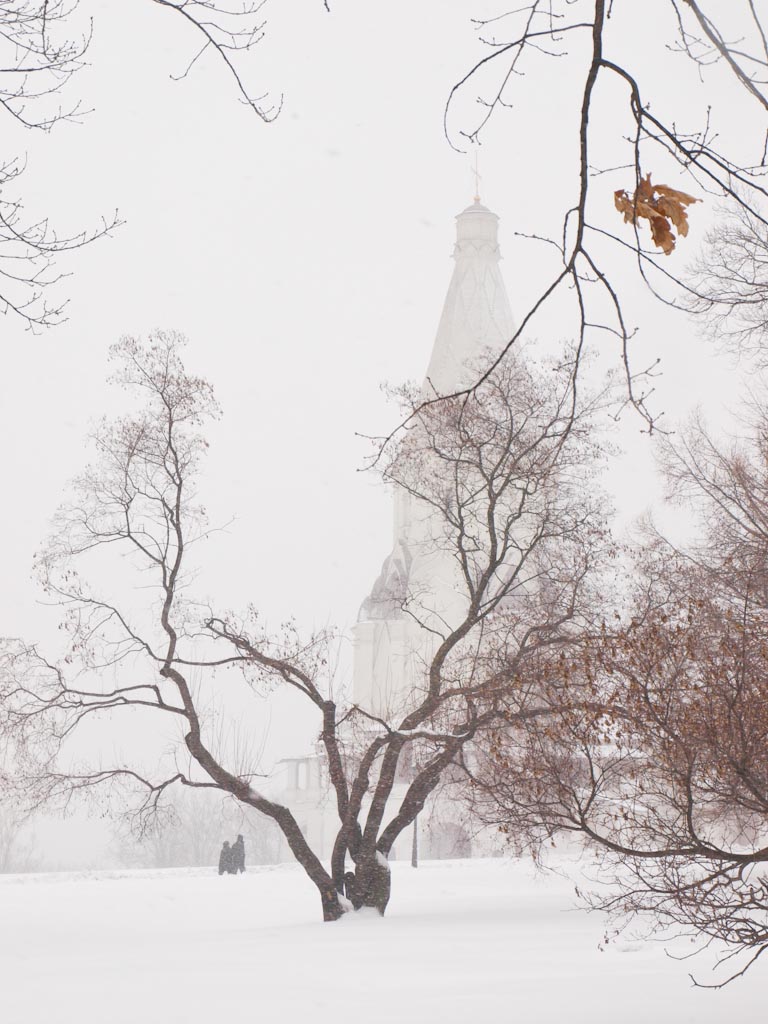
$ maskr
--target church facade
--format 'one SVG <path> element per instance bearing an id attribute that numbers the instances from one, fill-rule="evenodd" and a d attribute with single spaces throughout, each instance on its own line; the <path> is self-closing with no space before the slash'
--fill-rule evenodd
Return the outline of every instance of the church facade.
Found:
<path id="1" fill-rule="evenodd" d="M 374 717 L 393 720 L 407 710 L 420 690 L 441 629 L 463 619 L 467 601 L 457 580 L 455 558 L 436 541 L 436 527 L 427 509 L 401 488 L 394 488 L 392 547 L 369 594 L 364 598 L 354 630 L 352 702 Z M 476 200 L 456 218 L 455 262 L 421 392 L 424 399 L 452 394 L 469 383 L 473 367 L 490 352 L 500 351 L 514 333 L 513 317 L 500 268 L 497 216 Z M 334 800 L 326 776 L 322 756 L 284 760 L 281 797 L 292 809 L 311 845 L 322 858 L 328 858 L 338 827 Z M 488 841 L 474 835 L 471 823 L 463 820 L 463 809 L 438 791 L 415 825 L 420 857 L 457 857 L 489 852 Z M 410 830 L 397 841 L 391 855 L 394 859 L 411 856 L 414 837 Z M 406 776 L 394 789 L 391 800 L 396 807 L 407 788 Z"/>

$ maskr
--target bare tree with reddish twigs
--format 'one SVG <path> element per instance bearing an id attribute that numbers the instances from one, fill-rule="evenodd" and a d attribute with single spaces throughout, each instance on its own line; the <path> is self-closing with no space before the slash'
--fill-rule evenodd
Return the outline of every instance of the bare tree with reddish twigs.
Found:
<path id="1" fill-rule="evenodd" d="M 591 431 L 599 402 L 574 417 L 571 368 L 506 367 L 468 402 L 443 403 L 419 414 L 419 426 L 388 457 L 383 474 L 424 506 L 440 525 L 432 539 L 450 555 L 463 596 L 462 615 L 442 628 L 428 623 L 431 654 L 420 678 L 398 707 L 378 713 L 343 697 L 329 673 L 327 633 L 303 639 L 291 624 L 273 634 L 254 610 L 236 617 L 192 600 L 196 545 L 209 531 L 194 492 L 205 444 L 201 426 L 218 411 L 209 385 L 183 370 L 179 336 L 159 332 L 146 344 L 127 338 L 114 348 L 118 381 L 146 399 L 140 411 L 99 425 L 93 437 L 98 457 L 75 484 L 74 498 L 58 512 L 54 534 L 39 555 L 39 570 L 48 596 L 65 607 L 66 653 L 56 662 L 28 643 L 6 643 L 2 663 L 2 719 L 5 728 L 29 759 L 28 782 L 38 799 L 65 799 L 110 784 L 131 792 L 145 815 L 152 815 L 171 786 L 220 790 L 274 821 L 319 894 L 325 920 L 336 920 L 352 904 L 385 910 L 391 890 L 387 856 L 443 778 L 482 732 L 496 723 L 553 714 L 535 683 L 541 660 L 574 643 L 594 615 L 594 575 L 608 543 L 598 489 L 583 486 L 598 453 Z M 289 687 L 316 709 L 325 771 L 339 817 L 330 865 L 320 861 L 290 808 L 273 796 L 257 771 L 218 739 L 222 732 L 207 713 L 206 694 L 216 693 L 218 711 L 257 729 L 265 714 L 263 687 Z M 126 753 L 112 763 L 88 757 L 88 741 L 106 751 L 109 737 Z M 145 754 L 144 743 L 161 736 L 164 754 Z M 404 607 L 419 614 L 406 593 Z"/>
<path id="2" fill-rule="evenodd" d="M 582 834 L 601 859 L 606 887 L 590 901 L 623 920 L 638 915 L 665 928 L 681 929 L 725 949 L 724 962 L 738 956 L 743 963 L 726 980 L 740 976 L 768 947 L 768 547 L 768 412 L 759 409 L 750 443 L 718 444 L 698 420 L 676 442 L 666 444 L 665 466 L 671 492 L 698 516 L 698 538 L 681 550 L 657 536 L 640 557 L 631 605 L 582 645 L 578 657 L 565 656 L 562 673 L 570 678 L 569 694 L 591 696 L 597 711 L 586 713 L 582 705 L 546 722 L 531 722 L 487 737 L 482 756 L 470 772 L 478 809 L 512 835 L 536 844 L 560 833 Z"/>

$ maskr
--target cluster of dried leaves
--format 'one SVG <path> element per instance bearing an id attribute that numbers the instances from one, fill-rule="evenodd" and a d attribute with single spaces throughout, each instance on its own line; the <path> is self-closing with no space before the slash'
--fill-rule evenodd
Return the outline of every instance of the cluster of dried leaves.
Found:
<path id="1" fill-rule="evenodd" d="M 614 200 L 617 210 L 623 214 L 625 223 L 637 224 L 639 218 L 648 218 L 654 244 L 668 256 L 675 248 L 676 238 L 672 230 L 672 224 L 677 230 L 678 236 L 686 236 L 688 232 L 687 206 L 699 200 L 685 193 L 662 184 L 652 185 L 650 172 L 640 182 L 634 194 L 630 196 L 623 188 L 614 192 Z"/>

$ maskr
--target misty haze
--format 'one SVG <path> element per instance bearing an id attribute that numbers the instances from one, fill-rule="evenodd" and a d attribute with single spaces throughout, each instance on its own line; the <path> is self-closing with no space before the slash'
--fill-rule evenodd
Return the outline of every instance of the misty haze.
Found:
<path id="1" fill-rule="evenodd" d="M 0 1006 L 9 1024 L 202 1024 L 221 1019 L 297 1022 L 683 1022 L 762 1021 L 768 926 L 768 12 L 762 0 L 651 0 L 570 0 L 393 2 L 385 10 L 349 0 L 130 0 L 15 0 L 0 6 L 0 101 L 5 130 L 0 176 L 0 306 L 3 322 L 0 670 Z"/>

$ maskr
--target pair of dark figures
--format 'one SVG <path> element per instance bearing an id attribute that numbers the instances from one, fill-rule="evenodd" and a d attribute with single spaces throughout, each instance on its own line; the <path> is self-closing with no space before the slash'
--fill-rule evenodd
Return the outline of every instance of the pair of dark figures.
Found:
<path id="1" fill-rule="evenodd" d="M 225 840 L 220 854 L 219 863 L 219 876 L 225 873 L 234 874 L 245 871 L 245 852 L 243 835 L 239 834 L 235 843 L 231 847 L 229 842 Z"/>

